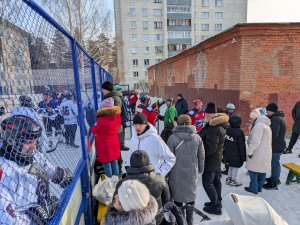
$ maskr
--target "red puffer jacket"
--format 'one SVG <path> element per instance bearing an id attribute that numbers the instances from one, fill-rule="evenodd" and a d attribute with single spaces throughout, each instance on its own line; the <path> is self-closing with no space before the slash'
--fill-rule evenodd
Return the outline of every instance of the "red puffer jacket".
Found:
<path id="1" fill-rule="evenodd" d="M 97 117 L 98 117 L 96 125 L 91 127 L 91 131 L 95 136 L 95 143 L 97 154 L 97 160 L 103 163 L 110 162 L 119 158 L 120 156 L 120 144 L 118 134 L 118 130 L 121 124 L 121 115 L 120 117 L 121 109 L 118 105 L 110 108 L 102 108 L 97 111 Z"/>
<path id="2" fill-rule="evenodd" d="M 138 100 L 138 97 L 136 93 L 130 93 L 129 97 L 130 101 L 130 104 L 136 104 Z"/>

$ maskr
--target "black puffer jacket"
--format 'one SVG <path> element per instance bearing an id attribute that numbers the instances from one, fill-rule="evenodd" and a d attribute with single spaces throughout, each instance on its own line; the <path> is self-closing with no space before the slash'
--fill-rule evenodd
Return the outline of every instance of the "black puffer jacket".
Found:
<path id="1" fill-rule="evenodd" d="M 177 100 L 175 104 L 175 107 L 177 111 L 178 115 L 179 116 L 183 114 L 188 111 L 188 106 L 187 102 L 184 98 L 180 98 L 182 99 Z"/>
<path id="2" fill-rule="evenodd" d="M 232 115 L 229 120 L 230 126 L 226 131 L 226 133 L 224 145 L 224 151 L 223 155 L 227 164 L 228 162 L 229 166 L 240 168 L 246 160 L 246 150 L 245 137 L 244 133 L 241 128 L 240 130 L 241 122 L 241 117 L 237 115 Z"/>
<path id="3" fill-rule="evenodd" d="M 205 162 L 204 171 L 219 172 L 221 172 L 221 162 L 223 151 L 226 129 L 228 128 L 229 124 L 228 125 L 229 118 L 226 114 L 222 113 L 218 113 L 216 117 L 212 118 L 204 127 L 201 131 L 200 135 L 202 139 L 204 145 L 205 153 Z"/>
<path id="4" fill-rule="evenodd" d="M 286 122 L 284 117 L 284 113 L 280 111 L 276 111 L 270 118 L 271 122 L 272 138 L 272 153 L 282 153 L 283 151 L 286 147 L 285 137 L 286 129 Z"/>
<path id="5" fill-rule="evenodd" d="M 292 131 L 299 134 L 300 132 L 300 101 L 296 103 L 292 111 L 292 117 L 294 121 L 293 128 L 292 126 Z"/>
<path id="6" fill-rule="evenodd" d="M 160 175 L 155 173 L 155 168 L 151 165 L 145 165 L 144 167 L 138 168 L 128 167 L 127 170 L 127 174 L 125 178 L 118 183 L 116 187 L 116 191 L 114 195 L 116 195 L 118 189 L 125 180 L 133 180 L 131 179 L 137 180 L 141 182 L 147 186 L 149 190 L 151 195 L 157 200 L 158 206 L 158 212 L 156 218 L 156 224 L 160 224 L 164 218 L 163 205 L 169 201 L 170 197 L 170 193 L 168 185 L 166 182 L 164 177 Z"/>

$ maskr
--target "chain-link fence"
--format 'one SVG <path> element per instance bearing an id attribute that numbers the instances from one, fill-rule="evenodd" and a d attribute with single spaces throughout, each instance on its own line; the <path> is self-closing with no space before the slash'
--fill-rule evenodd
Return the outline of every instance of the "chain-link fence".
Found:
<path id="1" fill-rule="evenodd" d="M 31 0 L 1 0 L 0 7 L 1 18 L 0 23 L 0 105 L 1 138 L 0 157 L 0 224 L 30 224 L 59 223 L 76 185 L 80 181 L 82 190 L 81 202 L 89 202 L 85 193 L 89 193 L 89 181 L 87 161 L 87 145 L 86 140 L 89 135 L 89 129 L 95 122 L 95 112 L 101 99 L 101 83 L 107 80 L 113 81 L 111 75 L 98 65 L 94 61 L 74 39 L 47 14 Z M 81 212 L 77 212 L 76 222 L 80 219 Z M 86 224 L 90 224 L 88 216 L 85 216 Z M 81 207 L 81 211 L 90 212 Z"/>

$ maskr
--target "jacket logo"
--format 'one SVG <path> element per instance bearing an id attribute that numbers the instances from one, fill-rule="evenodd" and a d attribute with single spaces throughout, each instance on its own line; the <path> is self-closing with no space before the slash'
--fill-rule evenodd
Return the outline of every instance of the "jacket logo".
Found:
<path id="1" fill-rule="evenodd" d="M 6 210 L 11 217 L 14 218 L 16 217 L 16 214 L 11 205 L 10 203 L 6 208 Z"/>
<path id="2" fill-rule="evenodd" d="M 229 140 L 230 141 L 234 141 L 233 137 L 231 137 L 227 135 L 225 135 L 225 139 Z"/>

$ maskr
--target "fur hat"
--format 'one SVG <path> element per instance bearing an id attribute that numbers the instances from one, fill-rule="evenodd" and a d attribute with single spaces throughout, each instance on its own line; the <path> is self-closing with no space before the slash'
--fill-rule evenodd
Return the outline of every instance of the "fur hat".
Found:
<path id="1" fill-rule="evenodd" d="M 121 185 L 118 190 L 118 193 L 121 204 L 123 208 L 126 212 L 138 210 L 145 208 L 147 206 L 150 199 L 150 194 L 148 189 L 145 185 L 140 182 L 136 180 L 125 180 Z"/>
<path id="2" fill-rule="evenodd" d="M 142 113 L 138 112 L 134 117 L 133 120 L 133 124 L 143 124 L 148 125 L 148 123 L 146 115 Z"/>
<path id="3" fill-rule="evenodd" d="M 104 89 L 108 91 L 113 91 L 114 88 L 113 83 L 112 83 L 109 81 L 105 81 L 102 85 L 102 89 Z"/>
<path id="4" fill-rule="evenodd" d="M 212 114 L 218 113 L 217 112 L 217 111 L 215 103 L 211 102 L 209 102 L 209 104 L 208 102 L 205 110 L 205 113 Z"/>
<path id="5" fill-rule="evenodd" d="M 130 158 L 130 166 L 134 168 L 141 168 L 147 166 L 151 165 L 150 164 L 149 156 L 148 155 L 145 151 L 141 150 L 137 150 L 133 152 Z"/>
<path id="6" fill-rule="evenodd" d="M 269 111 L 274 112 L 278 111 L 278 107 L 276 103 L 271 103 L 267 105 L 266 110 Z"/>
<path id="7" fill-rule="evenodd" d="M 110 97 L 106 99 L 101 102 L 100 108 L 110 108 L 114 106 L 114 99 L 111 97 Z"/>
<path id="8" fill-rule="evenodd" d="M 191 122 L 191 117 L 187 115 L 183 115 L 179 116 L 179 118 L 177 119 L 177 123 L 180 125 L 191 125 L 192 121 Z"/>

